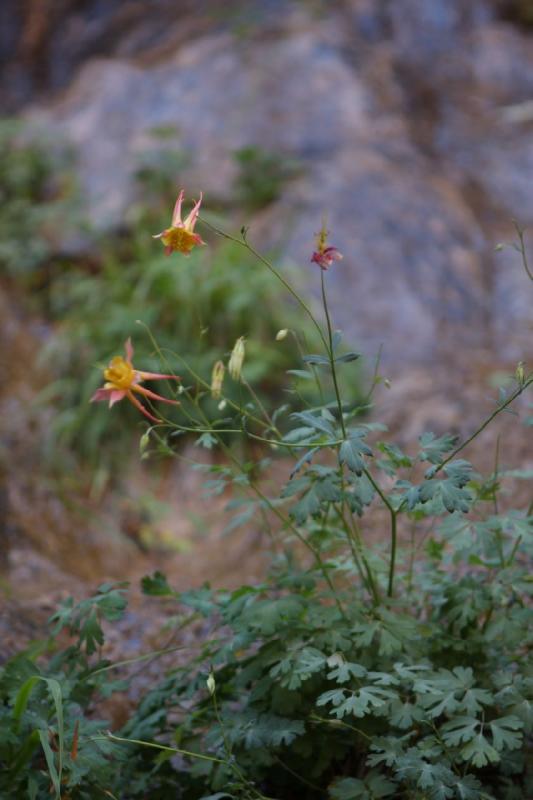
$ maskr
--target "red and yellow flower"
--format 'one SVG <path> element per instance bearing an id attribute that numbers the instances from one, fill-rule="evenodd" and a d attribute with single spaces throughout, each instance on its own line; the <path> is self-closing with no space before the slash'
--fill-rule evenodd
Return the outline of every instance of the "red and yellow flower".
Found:
<path id="1" fill-rule="evenodd" d="M 181 217 L 181 209 L 184 197 L 184 190 L 181 190 L 176 201 L 171 222 L 171 226 L 153 237 L 161 239 L 165 247 L 165 254 L 169 255 L 173 252 L 178 252 L 189 255 L 193 248 L 196 246 L 205 244 L 199 235 L 194 232 L 194 228 L 199 215 L 199 211 L 202 201 L 202 193 L 200 193 L 200 199 L 195 204 L 190 212 L 183 221 Z"/>
<path id="2" fill-rule="evenodd" d="M 342 260 L 343 256 L 337 248 L 327 244 L 328 232 L 324 223 L 320 231 L 316 236 L 316 248 L 311 257 L 311 262 L 317 263 L 323 270 L 327 270 L 332 265 L 333 261 Z"/>
<path id="3" fill-rule="evenodd" d="M 160 401 L 168 404 L 179 405 L 179 401 L 166 398 L 155 393 L 140 384 L 146 380 L 170 379 L 179 380 L 179 377 L 172 375 L 148 372 L 135 369 L 132 362 L 134 350 L 130 338 L 125 342 L 125 350 L 126 358 L 119 356 L 112 358 L 107 368 L 103 370 L 105 381 L 104 386 L 98 389 L 92 397 L 90 402 L 108 401 L 109 409 L 116 403 L 126 398 L 145 416 L 153 422 L 162 422 L 145 408 L 136 395 L 140 395 L 152 400 Z"/>

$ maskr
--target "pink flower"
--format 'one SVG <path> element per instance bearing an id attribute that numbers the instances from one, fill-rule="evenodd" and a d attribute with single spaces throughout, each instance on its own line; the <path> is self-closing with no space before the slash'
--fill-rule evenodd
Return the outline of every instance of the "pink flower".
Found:
<path id="1" fill-rule="evenodd" d="M 342 260 L 343 256 L 336 247 L 327 245 L 328 232 L 324 223 L 320 231 L 316 236 L 316 249 L 313 253 L 310 260 L 318 264 L 323 270 L 327 270 L 332 265 L 333 261 Z"/>
<path id="2" fill-rule="evenodd" d="M 188 215 L 183 221 L 181 218 L 181 211 L 184 195 L 184 190 L 181 190 L 176 201 L 171 222 L 171 226 L 152 238 L 160 238 L 165 246 L 165 254 L 169 255 L 174 251 L 189 255 L 193 248 L 196 246 L 205 244 L 199 235 L 194 233 L 194 228 L 199 215 L 199 211 L 202 201 L 202 193 L 200 193 L 200 198 Z"/>
<path id="3" fill-rule="evenodd" d="M 132 363 L 133 353 L 133 348 L 130 337 L 125 344 L 126 359 L 121 356 L 114 357 L 103 372 L 106 381 L 103 387 L 99 388 L 92 397 L 90 402 L 108 401 L 110 409 L 117 402 L 126 398 L 145 416 L 152 421 L 157 423 L 161 421 L 147 410 L 135 394 L 140 394 L 152 400 L 157 400 L 168 404 L 179 405 L 179 401 L 167 399 L 140 385 L 145 380 L 170 379 L 180 380 L 177 376 L 141 371 L 135 369 Z"/>

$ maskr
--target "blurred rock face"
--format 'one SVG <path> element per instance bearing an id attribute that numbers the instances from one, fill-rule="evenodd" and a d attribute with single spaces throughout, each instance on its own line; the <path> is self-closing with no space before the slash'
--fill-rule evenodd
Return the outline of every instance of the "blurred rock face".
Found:
<path id="1" fill-rule="evenodd" d="M 183 150 L 188 163 L 175 180 L 192 194 L 225 195 L 235 178 L 234 150 L 252 144 L 296 159 L 304 166 L 300 177 L 288 185 L 280 201 L 262 213 L 251 231 L 265 245 L 282 243 L 285 253 L 309 271 L 311 286 L 317 277 L 308 261 L 323 212 L 327 212 L 333 242 L 346 257 L 331 269 L 331 289 L 338 311 L 337 322 L 370 350 L 384 340 L 389 358 L 431 359 L 444 347 L 456 353 L 458 346 L 499 345 L 498 329 L 524 329 L 532 320 L 519 260 L 512 253 L 492 254 L 495 241 L 512 236 L 508 218 L 517 217 L 525 226 L 533 220 L 533 49 L 531 32 L 509 21 L 513 4 L 476 0 L 423 0 L 381 1 L 232 3 L 225 14 L 216 13 L 216 4 L 167 3 L 80 3 L 64 1 L 64 15 L 36 25 L 32 40 L 48 70 L 60 70 L 49 85 L 69 84 L 65 92 L 31 113 L 34 118 L 74 143 L 78 149 L 80 174 L 94 224 L 104 228 L 119 224 L 132 200 L 138 155 L 151 143 L 150 130 L 163 127 L 176 129 L 175 146 Z M 67 74 L 83 61 L 73 81 L 67 81 L 55 56 L 63 56 Z M 58 38 L 60 28 L 71 37 Z"/>

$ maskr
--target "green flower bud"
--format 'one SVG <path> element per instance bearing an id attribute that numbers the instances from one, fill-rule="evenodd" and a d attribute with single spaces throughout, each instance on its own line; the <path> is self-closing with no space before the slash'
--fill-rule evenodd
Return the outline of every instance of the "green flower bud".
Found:
<path id="1" fill-rule="evenodd" d="M 228 370 L 231 376 L 234 380 L 239 381 L 241 377 L 243 363 L 245 355 L 245 342 L 244 337 L 239 337 L 236 342 L 232 351 L 228 365 Z"/>
<path id="2" fill-rule="evenodd" d="M 222 388 L 225 371 L 225 367 L 222 361 L 217 361 L 213 367 L 211 383 L 211 394 L 214 399 L 220 399 L 222 391 Z"/>

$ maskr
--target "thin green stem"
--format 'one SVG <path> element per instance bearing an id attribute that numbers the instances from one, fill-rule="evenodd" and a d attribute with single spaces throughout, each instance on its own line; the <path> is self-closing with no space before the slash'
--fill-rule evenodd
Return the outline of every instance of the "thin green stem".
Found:
<path id="1" fill-rule="evenodd" d="M 368 405 L 377 386 L 380 380 L 379 371 L 381 360 L 383 348 L 383 344 L 380 344 L 377 355 L 375 359 L 373 372 L 371 384 L 369 389 L 364 399 L 362 406 L 364 407 Z"/>
<path id="2" fill-rule="evenodd" d="M 516 220 L 513 220 L 513 223 L 518 235 L 520 244 L 518 248 L 522 258 L 522 262 L 527 275 L 533 282 L 533 273 L 529 267 L 525 245 L 524 231 L 519 225 Z"/>
<path id="3" fill-rule="evenodd" d="M 321 269 L 321 289 L 323 305 L 326 319 L 328 337 L 328 341 L 326 346 L 331 370 L 340 423 L 344 440 L 346 437 L 346 430 L 344 420 L 342 403 L 337 378 L 333 345 L 333 335 L 325 288 L 324 271 Z"/>
<path id="4" fill-rule="evenodd" d="M 498 405 L 494 412 L 477 428 L 471 436 L 470 436 L 461 444 L 445 459 L 439 463 L 433 473 L 433 475 L 440 471 L 447 464 L 451 461 L 466 447 L 492 422 L 492 420 L 502 412 L 533 383 L 533 374 L 528 376 L 506 400 L 505 402 Z"/>
<path id="5" fill-rule="evenodd" d="M 370 593 L 370 584 L 367 577 L 364 573 L 356 546 L 349 527 L 346 521 L 341 507 L 340 509 L 336 508 L 338 516 L 342 522 L 343 528 L 352 553 L 353 559 L 360 577 L 363 584 Z"/>
<path id="6" fill-rule="evenodd" d="M 499 434 L 496 438 L 495 457 L 493 480 L 493 506 L 495 515 L 498 515 L 499 511 L 498 504 L 498 477 L 499 473 L 500 441 L 500 437 Z"/>
<path id="7" fill-rule="evenodd" d="M 311 714 L 309 719 L 314 722 L 318 722 L 327 724 L 332 725 L 336 727 L 341 727 L 346 728 L 355 732 L 361 736 L 368 741 L 372 741 L 372 737 L 367 734 L 362 730 L 339 719 L 330 719 L 321 717 L 315 714 Z"/>
<path id="8" fill-rule="evenodd" d="M 218 705 L 216 698 L 216 690 L 211 693 L 215 715 L 222 732 L 222 736 L 228 762 L 232 759 L 232 752 L 231 745 L 227 737 L 227 733 L 219 712 Z"/>
<path id="9" fill-rule="evenodd" d="M 395 511 L 391 511 L 391 549 L 389 569 L 388 586 L 387 593 L 390 598 L 393 594 L 393 586 L 395 570 L 397 545 L 397 515 Z"/>
<path id="10" fill-rule="evenodd" d="M 347 434 L 344 419 L 342 402 L 337 377 L 333 341 L 333 333 L 330 316 L 325 285 L 324 273 L 321 269 L 321 292 L 327 328 L 328 338 L 327 354 L 329 358 L 338 412 L 341 427 L 344 441 Z M 365 568 L 367 587 L 372 595 L 375 603 L 379 603 L 379 594 L 372 571 L 362 551 L 362 545 L 356 533 L 355 540 L 361 553 L 361 559 Z M 341 516 L 352 554 L 362 576 L 362 572 L 352 535 L 354 535 L 350 525 L 347 525 L 343 511 Z M 342 506 L 346 506 L 344 477 L 342 465 L 339 469 L 342 485 Z M 351 512 L 348 508 L 348 517 L 353 522 Z M 338 450 L 342 441 L 336 446 Z"/>
<path id="11" fill-rule="evenodd" d="M 242 378 L 242 383 L 248 390 L 251 396 L 256 403 L 258 407 L 263 415 L 268 425 L 269 430 L 270 429 L 277 435 L 282 439 L 282 435 L 281 433 L 269 414 L 264 405 L 255 391 L 248 381 Z"/>
<path id="12" fill-rule="evenodd" d="M 105 739 L 130 744 L 136 744 L 142 746 L 160 750 L 162 751 L 171 752 L 190 757 L 208 761 L 220 764 L 226 764 L 225 760 L 214 757 L 164 745 L 153 742 L 149 742 L 142 740 L 125 738 L 116 736 L 108 731 L 106 736 L 100 736 L 90 737 L 94 740 Z"/>
<path id="13" fill-rule="evenodd" d="M 327 344 L 321 327 L 308 305 L 304 302 L 297 292 L 276 268 L 272 264 L 272 263 L 255 249 L 248 241 L 244 235 L 240 239 L 219 229 L 200 216 L 199 220 L 216 234 L 245 248 L 270 270 L 294 298 L 311 320 L 325 346 Z"/>
<path id="14" fill-rule="evenodd" d="M 510 567 L 515 559 L 516 553 L 520 544 L 522 540 L 522 535 L 519 535 L 516 540 L 514 544 L 510 554 L 505 565 L 506 567 Z"/>
<path id="15" fill-rule="evenodd" d="M 395 509 L 377 482 L 370 473 L 368 469 L 362 470 L 378 494 L 389 512 L 391 521 L 391 548 L 389 568 L 388 585 L 387 593 L 390 598 L 393 593 L 393 588 L 397 549 L 397 516 L 400 509 Z"/>
<path id="16" fill-rule="evenodd" d="M 336 440 L 329 442 L 316 444 L 310 443 L 294 443 L 284 442 L 283 439 L 269 439 L 250 432 L 246 430 L 246 435 L 255 440 L 263 443 L 287 448 L 289 450 L 297 448 L 309 448 L 314 446 L 327 447 L 333 447 L 342 444 L 342 440 Z M 174 429 L 186 432 L 198 433 L 227 434 L 239 434 L 243 433 L 242 428 L 236 428 L 232 429 L 226 428 L 187 426 L 167 421 Z M 188 414 L 182 409 L 185 415 L 194 421 L 194 417 Z"/>
<path id="17" fill-rule="evenodd" d="M 353 558 L 362 581 L 368 591 L 372 596 L 376 605 L 380 603 L 380 597 L 378 588 L 371 568 L 364 554 L 364 550 L 360 532 L 350 512 L 348 514 L 348 523 L 343 512 L 344 503 L 340 509 L 336 509 L 343 526 L 352 554 Z M 364 571 L 361 565 L 361 561 L 364 567 Z"/>
<path id="18" fill-rule="evenodd" d="M 407 592 L 410 594 L 412 590 L 413 578 L 414 565 L 415 551 L 416 550 L 415 543 L 415 537 L 416 525 L 414 520 L 411 525 L 410 534 L 410 545 L 409 566 L 407 576 Z"/>
<path id="19" fill-rule="evenodd" d="M 89 679 L 99 674 L 125 666 L 144 661 L 157 658 L 169 653 L 175 652 L 181 650 L 186 649 L 190 650 L 190 645 L 181 645 L 155 651 L 125 660 L 113 663 L 89 673 L 86 679 Z"/>
<path id="20" fill-rule="evenodd" d="M 321 382 L 319 376 L 317 368 L 311 364 L 306 365 L 311 371 L 313 375 L 319 394 L 321 404 L 324 405 L 325 401 L 324 394 Z M 291 332 L 296 343 L 302 362 L 305 354 L 296 332 L 292 330 Z M 305 333 L 301 333 L 305 348 L 309 347 L 308 346 L 306 340 Z"/>

